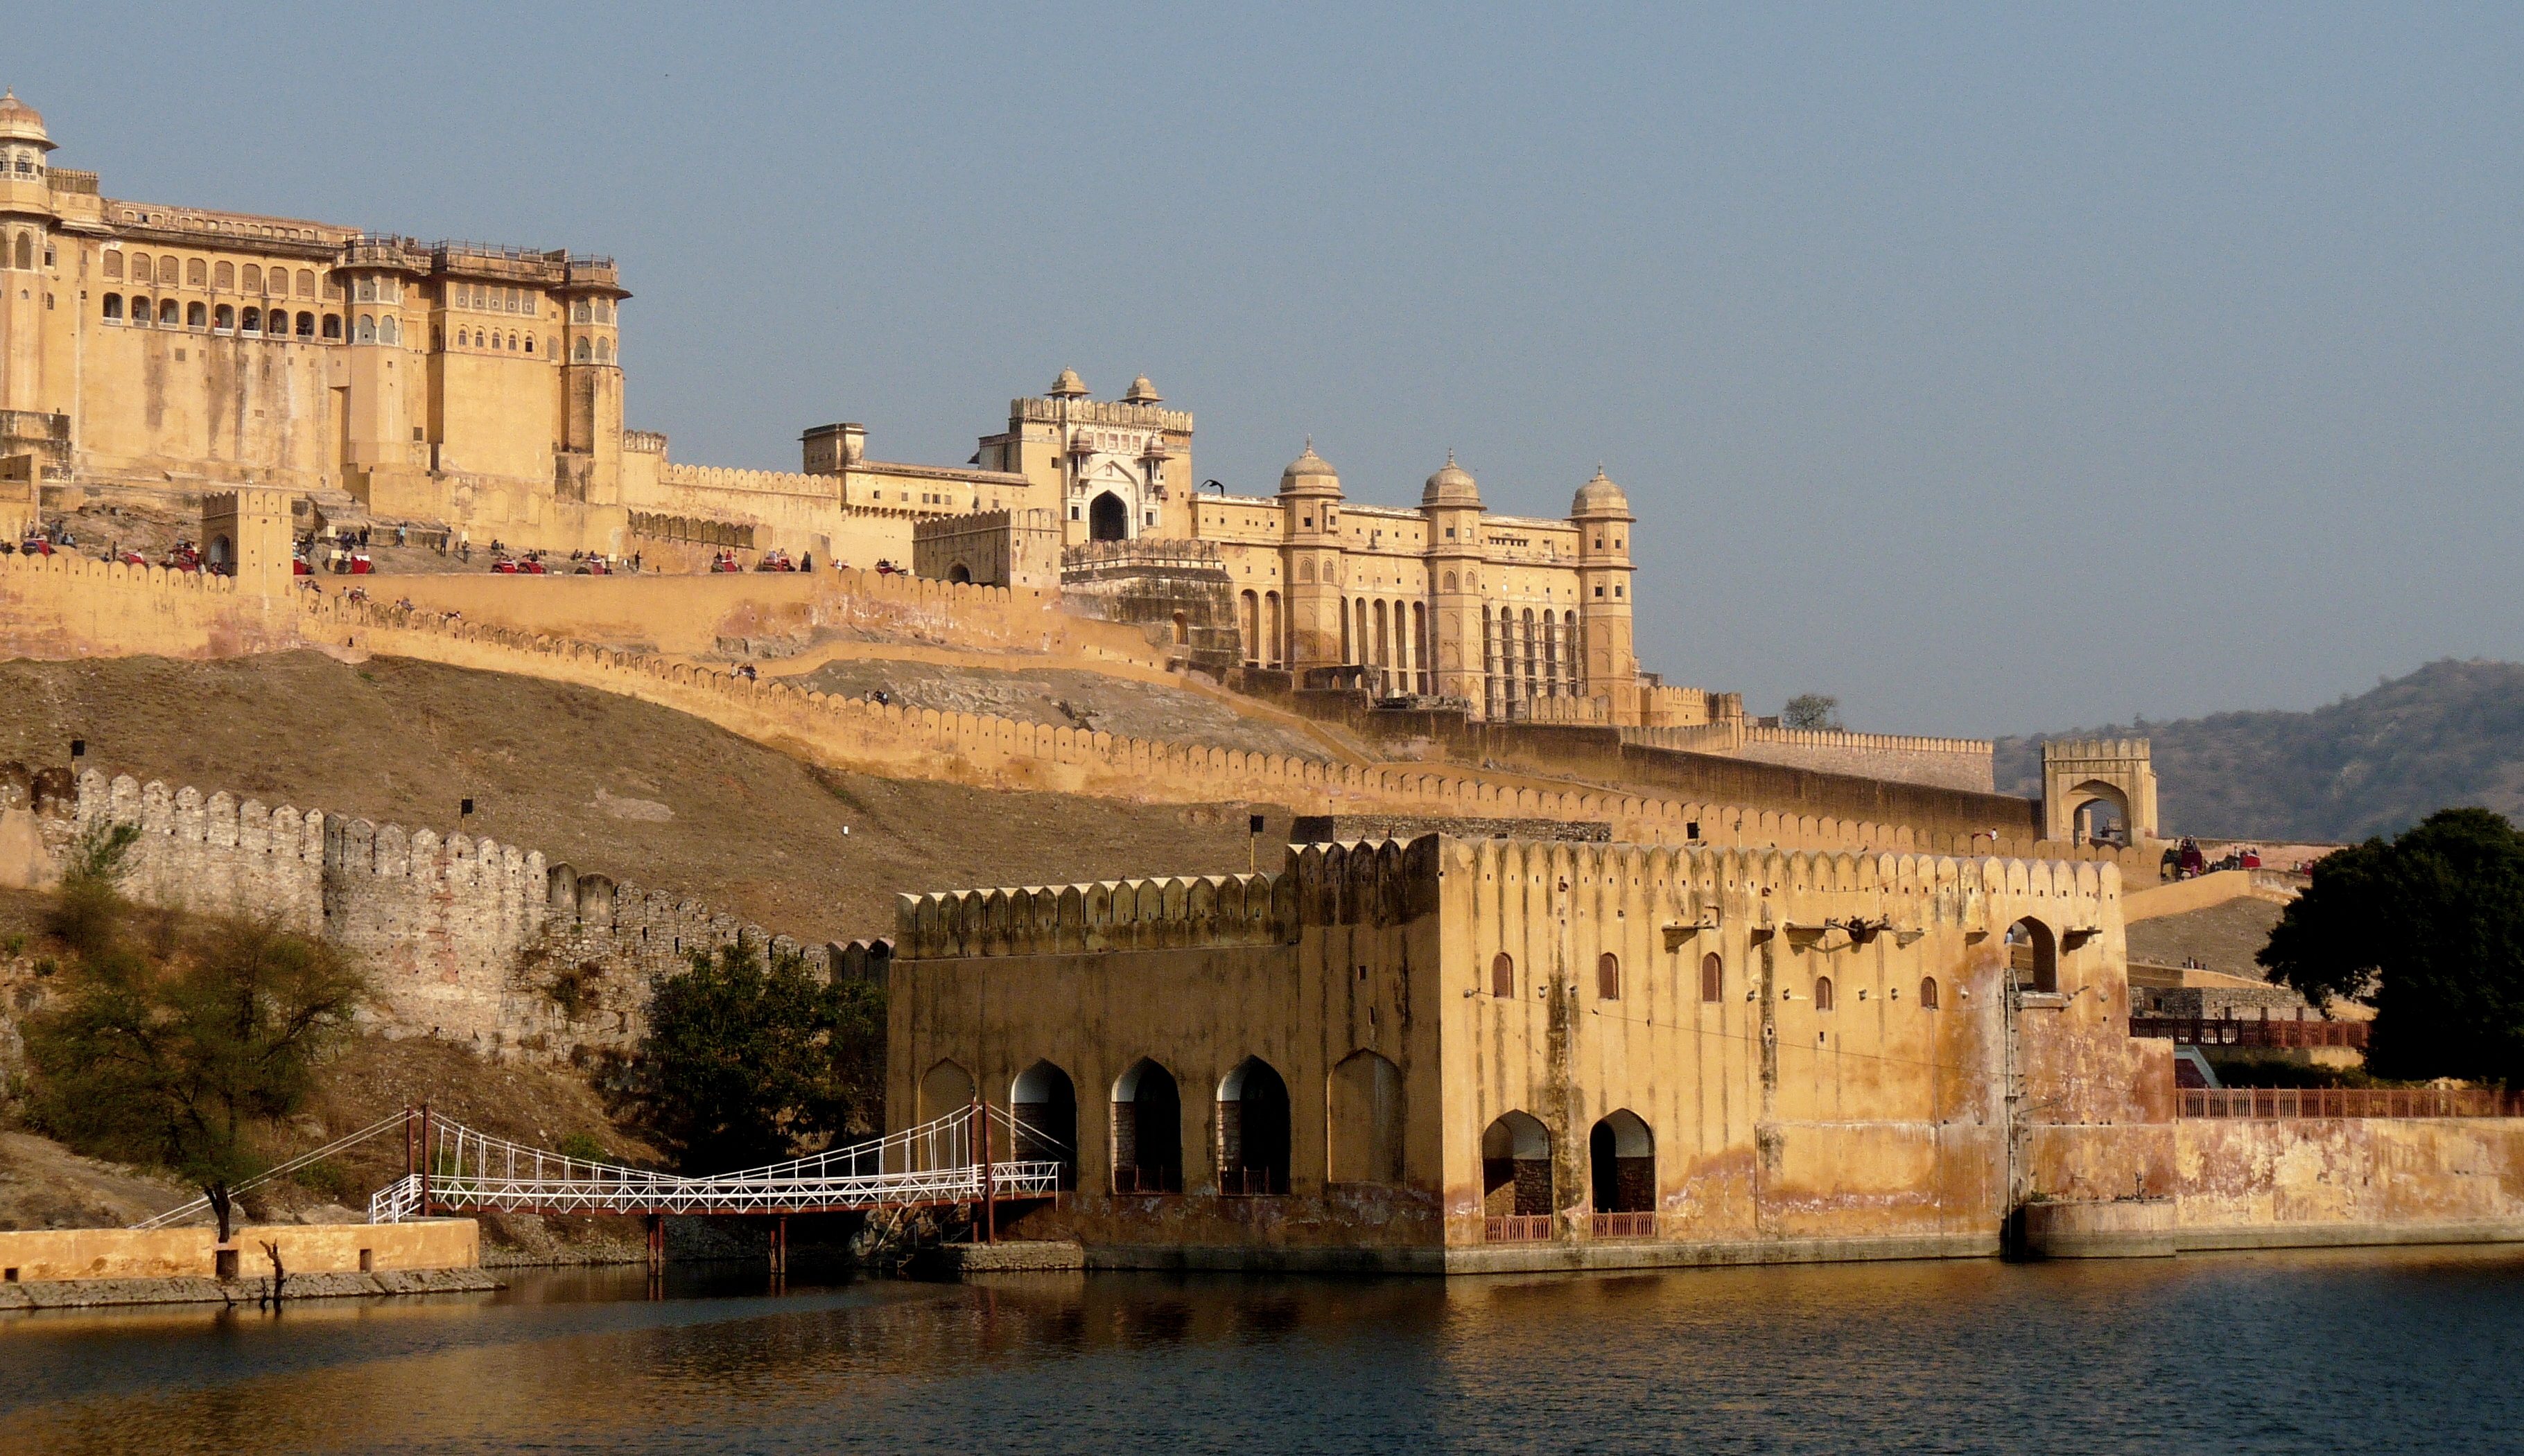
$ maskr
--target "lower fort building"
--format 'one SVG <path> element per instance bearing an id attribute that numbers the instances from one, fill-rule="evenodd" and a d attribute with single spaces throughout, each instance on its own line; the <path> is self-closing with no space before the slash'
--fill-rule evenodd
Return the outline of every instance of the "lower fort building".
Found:
<path id="1" fill-rule="evenodd" d="M 891 986 L 889 1125 L 907 1128 L 985 1099 L 1024 1122 L 1016 1156 L 1063 1161 L 1072 1191 L 1002 1212 L 1017 1237 L 1076 1238 L 1099 1265 L 1457 1272 L 1995 1253 L 2007 1242 L 2048 1253 L 2173 1253 L 2177 1248 L 2524 1237 L 2524 1124 L 2511 1117 L 2295 1117 L 2184 1115 L 2174 1083 L 2172 1043 L 2132 1036 L 2118 876 L 2109 864 L 1454 839 L 1297 846 L 1279 873 L 932 895 L 901 901 Z"/>

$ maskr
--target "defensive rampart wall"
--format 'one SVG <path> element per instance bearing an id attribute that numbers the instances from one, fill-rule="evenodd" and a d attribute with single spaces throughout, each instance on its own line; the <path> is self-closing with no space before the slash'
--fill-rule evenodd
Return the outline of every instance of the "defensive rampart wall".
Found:
<path id="1" fill-rule="evenodd" d="M 867 973 L 869 946 L 805 946 L 684 898 L 576 869 L 516 846 L 288 806 L 91 771 L 79 777 L 74 808 L 43 822 L 54 858 L 83 834 L 106 825 L 133 825 L 141 832 L 125 855 L 124 892 L 141 903 L 212 914 L 273 918 L 292 930 L 323 937 L 355 952 L 376 979 L 378 1023 L 384 1031 L 458 1041 L 490 1055 L 564 1056 L 576 1048 L 622 1049 L 639 1040 L 656 981 L 686 969 L 692 954 L 741 943 L 798 954 L 818 973 Z"/>

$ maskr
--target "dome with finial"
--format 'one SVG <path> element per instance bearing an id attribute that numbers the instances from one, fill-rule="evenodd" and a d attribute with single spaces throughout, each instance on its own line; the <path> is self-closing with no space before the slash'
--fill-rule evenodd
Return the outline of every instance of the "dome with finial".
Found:
<path id="1" fill-rule="evenodd" d="M 1162 402 L 1162 398 L 1155 389 L 1147 375 L 1141 374 L 1134 379 L 1124 397 L 1126 403 L 1144 405 L 1155 405 Z"/>
<path id="2" fill-rule="evenodd" d="M 1055 398 L 1084 398 L 1090 393 L 1079 374 L 1072 368 L 1064 366 L 1048 390 L 1048 396 Z"/>
<path id="3" fill-rule="evenodd" d="M 1285 468 L 1279 494 L 1340 494 L 1338 477 L 1334 467 L 1314 451 L 1310 437 L 1308 437 L 1303 454 Z"/>
<path id="4" fill-rule="evenodd" d="M 1426 480 L 1423 499 L 1423 507 L 1480 507 L 1477 480 L 1457 464 L 1451 449 L 1445 464 Z"/>
<path id="5" fill-rule="evenodd" d="M 1607 474 L 1600 463 L 1594 476 L 1577 491 L 1573 504 L 1572 516 L 1578 518 L 1598 516 L 1628 517 L 1629 509 L 1626 494 Z"/>
<path id="6" fill-rule="evenodd" d="M 48 150 L 53 149 L 40 115 L 35 109 L 16 98 L 13 89 L 0 93 L 0 139 L 31 142 Z"/>

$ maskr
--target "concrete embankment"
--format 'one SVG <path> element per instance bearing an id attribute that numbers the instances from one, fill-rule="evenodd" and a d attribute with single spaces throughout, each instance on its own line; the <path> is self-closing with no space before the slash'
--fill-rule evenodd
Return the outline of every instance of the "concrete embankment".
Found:
<path id="1" fill-rule="evenodd" d="M 0 1310 L 157 1303 L 256 1302 L 270 1293 L 269 1259 L 276 1249 L 284 1274 L 282 1294 L 294 1298 L 477 1291 L 499 1288 L 498 1281 L 481 1271 L 479 1226 L 471 1219 L 437 1219 L 395 1225 L 344 1224 L 247 1226 L 236 1228 L 224 1245 L 208 1227 L 0 1231 Z"/>
<path id="2" fill-rule="evenodd" d="M 269 1296 L 270 1280 L 260 1278 L 224 1282 L 208 1278 L 64 1280 L 0 1285 L 0 1311 L 197 1303 L 258 1304 Z M 289 1274 L 282 1283 L 282 1294 L 287 1300 L 390 1295 L 490 1292 L 506 1287 L 499 1280 L 478 1268 L 371 1272 Z"/>

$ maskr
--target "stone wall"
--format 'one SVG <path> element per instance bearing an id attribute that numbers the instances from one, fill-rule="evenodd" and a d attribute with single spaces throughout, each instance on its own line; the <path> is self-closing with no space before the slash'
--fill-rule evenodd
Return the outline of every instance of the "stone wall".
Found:
<path id="1" fill-rule="evenodd" d="M 1767 727 L 1755 723 L 1745 727 L 1739 753 L 1748 759 L 1830 773 L 1947 788 L 1982 794 L 1994 793 L 1993 745 L 1990 741 Z"/>
<path id="2" fill-rule="evenodd" d="M 43 818 L 43 834 L 55 858 L 84 832 L 106 824 L 130 824 L 141 831 L 126 858 L 125 892 L 141 903 L 220 915 L 268 916 L 301 933 L 322 936 L 356 953 L 376 979 L 376 1024 L 389 1035 L 423 1035 L 463 1043 L 487 1055 L 560 1058 L 585 1050 L 627 1050 L 643 1034 L 655 984 L 686 969 L 693 954 L 739 943 L 798 954 L 818 974 L 884 975 L 890 947 L 865 944 L 805 946 L 679 897 L 551 862 L 541 852 L 475 838 L 262 802 L 90 771 L 78 779 L 75 803 Z"/>

